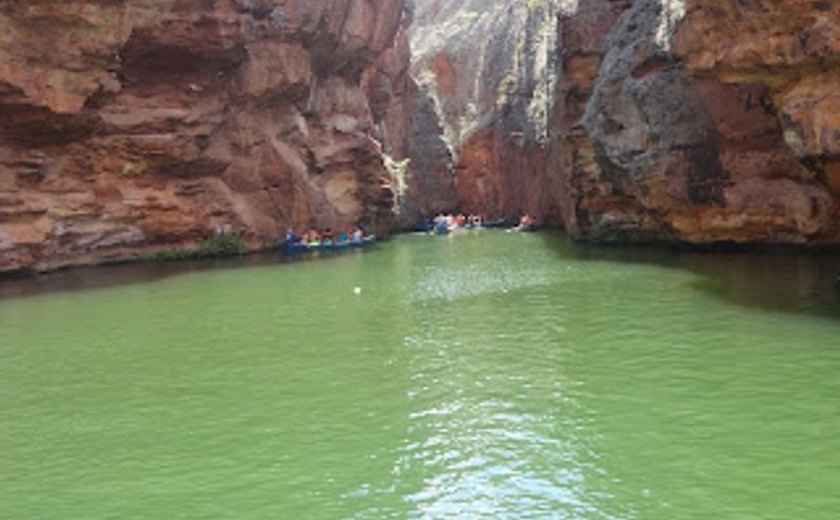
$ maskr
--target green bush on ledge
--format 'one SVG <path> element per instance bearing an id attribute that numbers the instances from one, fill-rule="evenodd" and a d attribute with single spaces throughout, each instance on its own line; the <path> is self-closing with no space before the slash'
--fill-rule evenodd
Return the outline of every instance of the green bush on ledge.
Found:
<path id="1" fill-rule="evenodd" d="M 155 261 L 187 261 L 217 258 L 225 258 L 242 256 L 247 253 L 248 249 L 241 235 L 234 233 L 222 233 L 206 239 L 193 248 L 180 248 L 172 250 L 159 252 L 148 258 Z"/>

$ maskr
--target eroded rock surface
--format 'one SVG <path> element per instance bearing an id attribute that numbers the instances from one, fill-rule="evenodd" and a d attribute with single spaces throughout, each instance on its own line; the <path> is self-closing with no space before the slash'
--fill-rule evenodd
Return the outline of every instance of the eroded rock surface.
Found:
<path id="1" fill-rule="evenodd" d="M 389 59 L 392 69 L 408 68 L 403 28 L 404 0 L 139 0 L 125 1 L 41 0 L 22 2 L 0 2 L 0 271 L 49 269 L 67 265 L 129 258 L 167 248 L 187 246 L 223 230 L 240 232 L 254 249 L 279 242 L 288 226 L 344 226 L 360 221 L 377 230 L 387 230 L 393 219 L 394 194 L 375 133 L 392 99 L 373 99 L 365 78 Z"/>
<path id="2" fill-rule="evenodd" d="M 242 233 L 253 249 L 279 242 L 288 226 L 345 226 L 360 220 L 371 228 L 410 227 L 439 211 L 471 211 L 493 218 L 533 212 L 544 223 L 563 225 L 575 236 L 591 240 L 838 244 L 840 235 L 840 4 L 814 0 L 414 0 L 45 0 L 18 2 L 0 0 L 0 271 L 49 269 L 66 265 L 117 260 L 195 243 L 223 229 Z"/>
<path id="3" fill-rule="evenodd" d="M 441 190 L 430 193 L 420 189 L 421 201 L 446 199 L 445 209 L 481 213 L 491 218 L 521 214 L 526 211 L 559 221 L 557 186 L 546 173 L 549 126 L 556 85 L 556 14 L 559 6 L 553 1 L 485 0 L 417 0 L 412 27 L 413 72 L 421 88 L 423 114 L 415 114 L 416 136 L 438 135 L 437 148 L 443 142 L 450 153 L 423 153 L 429 148 L 415 137 L 410 140 L 415 146 L 410 172 L 415 181 L 431 170 L 441 172 L 447 167 L 439 161 L 451 160 L 450 181 L 434 183 Z M 434 178 L 445 179 L 440 172 Z"/>
<path id="4" fill-rule="evenodd" d="M 577 237 L 598 241 L 654 241 L 832 244 L 840 240 L 837 202 L 840 191 L 840 66 L 840 7 L 831 2 L 700 0 L 560 0 L 543 2 L 418 0 L 413 30 L 414 73 L 430 94 L 445 140 L 454 159 L 458 207 L 468 211 L 513 215 L 525 211 L 537 214 L 543 222 L 562 224 Z"/>
<path id="5" fill-rule="evenodd" d="M 579 236 L 596 240 L 667 240 L 671 241 L 821 244 L 838 242 L 837 142 L 840 119 L 837 93 L 840 7 L 824 2 L 712 0 L 708 1 L 644 0 L 619 2 L 583 1 L 560 22 L 565 38 L 559 123 L 560 141 L 555 149 L 564 179 L 564 217 L 568 228 Z M 615 23 L 610 30 L 603 30 L 606 21 Z"/>

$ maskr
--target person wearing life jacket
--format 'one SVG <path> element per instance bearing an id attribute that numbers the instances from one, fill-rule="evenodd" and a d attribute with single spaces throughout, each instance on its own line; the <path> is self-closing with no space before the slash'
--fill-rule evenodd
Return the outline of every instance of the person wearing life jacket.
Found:
<path id="1" fill-rule="evenodd" d="M 320 233 L 314 228 L 309 229 L 309 241 L 308 245 L 311 247 L 316 247 L 321 245 L 321 240 Z"/>
<path id="2" fill-rule="evenodd" d="M 295 234 L 292 228 L 287 228 L 286 236 L 285 239 L 285 243 L 288 244 L 296 244 L 300 242 L 301 238 Z"/>
<path id="3" fill-rule="evenodd" d="M 534 219 L 528 214 L 526 214 L 521 217 L 520 222 L 520 228 L 527 228 L 533 226 L 535 223 L 535 219 Z"/>
<path id="4" fill-rule="evenodd" d="M 449 226 L 445 217 L 442 216 L 438 218 L 437 217 L 433 230 L 434 233 L 441 234 L 445 233 L 449 230 Z"/>

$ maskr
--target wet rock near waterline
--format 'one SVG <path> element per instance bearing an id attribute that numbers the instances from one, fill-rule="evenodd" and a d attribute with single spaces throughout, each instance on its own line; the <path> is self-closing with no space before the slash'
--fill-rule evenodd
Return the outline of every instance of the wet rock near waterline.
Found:
<path id="1" fill-rule="evenodd" d="M 387 58 L 395 68 L 408 69 L 407 52 L 390 52 L 401 42 L 404 0 L 349 1 L 325 0 L 303 2 L 258 0 L 99 2 L 49 0 L 40 2 L 5 2 L 0 9 L 0 271 L 49 269 L 66 265 L 118 260 L 193 245 L 225 228 L 241 233 L 249 247 L 256 249 L 281 241 L 287 227 L 342 227 L 358 222 L 387 231 L 393 220 L 394 196 L 379 140 L 373 139 L 380 110 L 387 110 L 392 98 L 370 99 L 362 78 Z"/>

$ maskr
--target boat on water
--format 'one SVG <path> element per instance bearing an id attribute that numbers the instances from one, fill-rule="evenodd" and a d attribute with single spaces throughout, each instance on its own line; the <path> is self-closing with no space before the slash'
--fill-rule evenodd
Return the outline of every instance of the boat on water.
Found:
<path id="1" fill-rule="evenodd" d="M 510 229 L 509 231 L 512 232 L 533 233 L 538 231 L 538 227 L 535 225 L 527 225 L 525 226 L 517 226 Z"/>
<path id="2" fill-rule="evenodd" d="M 433 228 L 432 233 L 432 234 L 439 235 L 446 235 L 450 234 L 453 230 L 453 227 L 452 227 L 445 225 L 439 226 L 441 225 L 438 225 Z"/>
<path id="3" fill-rule="evenodd" d="M 498 220 L 486 221 L 481 224 L 481 228 L 494 229 L 508 229 L 516 225 L 516 221 L 511 219 L 496 219 Z"/>
<path id="4" fill-rule="evenodd" d="M 287 242 L 283 244 L 283 253 L 287 255 L 296 255 L 319 252 L 339 252 L 348 250 L 368 248 L 372 246 L 376 243 L 376 237 L 373 235 L 364 237 L 361 241 L 348 241 L 332 243 L 318 243 L 309 245 L 305 245 L 297 242 Z"/>
<path id="5" fill-rule="evenodd" d="M 509 228 L 509 232 L 517 232 L 532 233 L 538 231 L 537 222 L 535 218 L 527 214 L 520 219 L 520 220 L 518 225 L 510 229 Z"/>
<path id="6" fill-rule="evenodd" d="M 487 221 L 483 221 L 478 218 L 471 218 L 467 221 L 463 222 L 451 221 L 440 216 L 433 220 L 427 221 L 422 232 L 432 235 L 449 235 L 453 233 L 484 229 L 504 229 L 510 232 L 519 232 L 532 233 L 540 230 L 534 218 L 527 216 L 518 221 L 513 219 L 505 218 Z"/>
<path id="7" fill-rule="evenodd" d="M 507 229 L 508 232 L 514 232 L 533 233 L 539 231 L 538 225 L 512 226 L 507 221 L 504 225 L 499 225 L 463 226 L 436 226 L 427 233 L 434 235 L 449 235 L 453 233 L 484 229 Z"/>
<path id="8" fill-rule="evenodd" d="M 471 226 L 467 225 L 463 226 L 451 225 L 453 226 L 442 226 L 434 228 L 428 233 L 434 235 L 449 235 L 455 233 L 464 233 L 473 230 L 478 230 L 483 228 L 480 226 Z"/>

